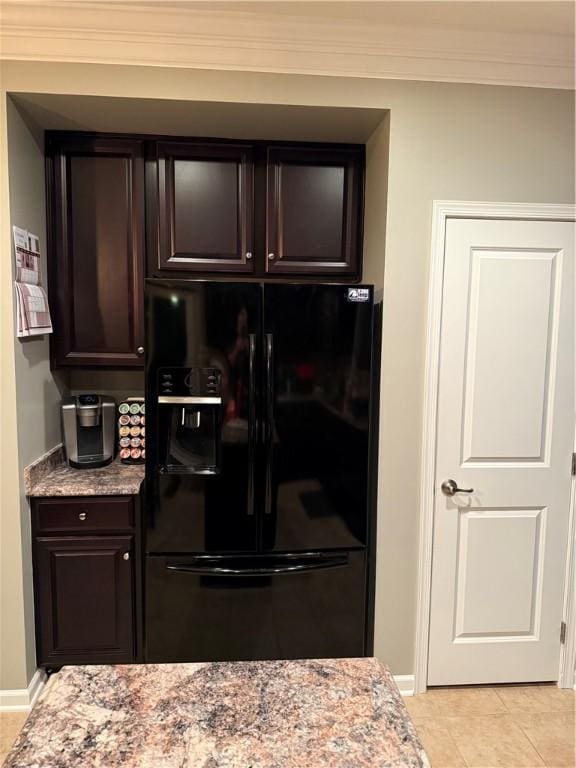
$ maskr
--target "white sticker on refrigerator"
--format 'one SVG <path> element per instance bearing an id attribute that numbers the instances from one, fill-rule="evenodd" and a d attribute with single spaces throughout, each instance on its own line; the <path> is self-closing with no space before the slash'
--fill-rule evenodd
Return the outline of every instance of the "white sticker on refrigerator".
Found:
<path id="1" fill-rule="evenodd" d="M 348 293 L 347 295 L 348 301 L 355 302 L 365 302 L 369 301 L 369 288 L 348 288 Z"/>

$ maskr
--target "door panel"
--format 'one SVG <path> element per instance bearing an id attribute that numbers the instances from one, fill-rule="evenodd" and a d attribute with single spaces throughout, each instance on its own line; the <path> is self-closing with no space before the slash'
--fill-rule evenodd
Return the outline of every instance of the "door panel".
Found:
<path id="1" fill-rule="evenodd" d="M 264 549 L 291 551 L 314 548 L 345 548 L 365 545 L 367 531 L 369 418 L 372 381 L 371 368 L 373 305 L 371 288 L 348 288 L 344 286 L 268 285 L 264 289 L 265 369 L 265 409 L 267 470 L 262 539 Z M 367 301 L 352 300 L 359 296 Z"/>
<path id="2" fill-rule="evenodd" d="M 38 660 L 40 664 L 129 662 L 134 660 L 132 537 L 86 537 L 36 538 L 36 589 L 38 638 Z"/>
<path id="3" fill-rule="evenodd" d="M 273 659 L 349 657 L 365 655 L 365 556 L 362 551 L 330 555 L 324 568 L 320 561 L 309 565 L 303 557 L 303 570 L 297 570 L 298 558 L 288 556 L 270 557 L 219 558 L 202 566 L 193 558 L 151 556 L 147 557 L 146 586 L 147 603 L 146 644 L 146 662 L 222 661 Z M 247 575 L 227 574 L 227 570 L 235 571 L 247 570 Z"/>
<path id="4" fill-rule="evenodd" d="M 147 501 L 148 509 L 147 552 L 216 552 L 255 550 L 257 545 L 256 474 L 257 437 L 256 416 L 259 406 L 258 341 L 261 313 L 261 287 L 253 284 L 160 281 L 148 280 L 146 292 L 147 322 Z"/>
<path id="5" fill-rule="evenodd" d="M 546 460 L 547 417 L 553 392 L 550 372 L 556 367 L 560 295 L 557 283 L 562 257 L 557 251 L 473 249 L 470 260 L 470 304 L 468 320 L 468 344 L 465 366 L 463 461 L 469 463 L 499 460 L 505 462 L 528 461 L 541 463 Z M 531 339 L 528 348 L 517 342 L 521 338 Z"/>
<path id="6" fill-rule="evenodd" d="M 438 437 L 428 684 L 435 685 L 556 680 L 558 676 L 564 575 L 571 481 L 570 462 L 574 437 L 574 231 L 571 223 L 523 221 L 449 220 L 446 238 L 438 410 Z M 450 478 L 469 491 L 446 497 L 439 486 Z"/>
<path id="7" fill-rule="evenodd" d="M 267 222 L 266 271 L 271 274 L 353 274 L 358 271 L 361 251 L 363 208 L 363 152 L 359 149 L 338 150 L 325 148 L 285 147 L 270 147 L 268 151 L 267 190 Z"/>
<path id="8" fill-rule="evenodd" d="M 459 511 L 458 524 L 457 581 L 456 586 L 455 637 L 462 638 L 530 637 L 535 638 L 540 628 L 543 536 L 546 525 L 546 509 L 510 509 Z M 490 552 L 489 568 L 486 561 L 486 552 Z"/>
<path id="9" fill-rule="evenodd" d="M 50 288 L 56 298 L 54 309 L 55 332 L 51 338 L 53 360 L 57 367 L 90 366 L 143 366 L 143 360 L 138 350 L 143 343 L 144 183 L 143 142 L 135 140 L 121 139 L 68 138 L 64 141 L 52 138 L 48 146 L 50 175 L 52 190 L 50 201 L 51 247 L 54 252 Z"/>
<path id="10" fill-rule="evenodd" d="M 253 272 L 253 172 L 252 149 L 247 145 L 201 144 L 170 142 L 158 142 L 156 146 L 158 182 L 158 217 L 159 247 L 157 267 L 160 271 L 200 271 Z"/>

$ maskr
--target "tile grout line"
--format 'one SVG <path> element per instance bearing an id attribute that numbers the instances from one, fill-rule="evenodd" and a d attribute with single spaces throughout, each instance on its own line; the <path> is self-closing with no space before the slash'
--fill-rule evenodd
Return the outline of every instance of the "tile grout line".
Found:
<path id="1" fill-rule="evenodd" d="M 532 745 L 534 749 L 543 762 L 546 768 L 562 768 L 562 766 L 555 765 L 547 763 L 545 756 L 541 754 L 535 741 L 530 737 L 530 733 L 518 722 L 517 722 L 515 717 L 513 714 L 513 718 L 520 729 Z M 575 722 L 574 727 L 576 727 L 576 712 L 568 710 L 554 711 L 546 710 L 548 711 L 544 711 L 525 713 L 516 713 L 519 715 L 524 715 L 530 717 L 537 717 L 541 715 L 572 715 Z M 576 751 L 573 758 L 575 758 L 574 763 L 576 766 Z"/>
<path id="2" fill-rule="evenodd" d="M 437 722 L 441 721 L 441 727 L 438 729 L 430 729 L 433 731 L 437 730 L 445 733 L 447 737 L 450 741 L 460 759 L 462 764 L 462 768 L 470 768 L 469 764 L 466 760 L 459 747 L 455 737 L 449 730 L 443 718 L 439 716 L 435 718 L 432 716 L 430 717 L 424 717 L 423 720 L 429 720 L 433 722 Z M 427 752 L 423 737 L 419 731 L 419 727 L 426 728 L 427 722 L 414 724 L 416 731 L 423 744 L 425 750 Z M 435 765 L 433 761 L 431 768 L 443 768 L 443 766 Z"/>
<path id="3" fill-rule="evenodd" d="M 517 727 L 519 728 L 528 740 L 544 764 L 545 767 L 548 768 L 548 765 L 544 757 L 539 750 L 536 743 L 531 739 L 529 734 L 517 721 L 516 723 Z"/>
<path id="4" fill-rule="evenodd" d="M 517 728 L 521 735 L 525 737 L 542 763 L 540 766 L 534 766 L 534 768 L 548 768 L 542 756 L 538 751 L 533 743 L 521 727 L 515 722 L 513 717 L 506 707 L 506 711 L 493 713 L 477 713 L 456 717 L 461 717 L 469 721 L 473 721 L 485 718 L 498 719 L 498 720 L 506 718 L 512 721 L 513 725 Z M 450 730 L 449 716 L 446 716 L 446 729 L 453 741 L 467 768 L 471 767 L 459 748 L 457 736 Z M 479 766 L 475 764 L 474 768 L 492 768 L 492 766 Z"/>
<path id="5" fill-rule="evenodd" d="M 463 754 L 459 747 L 457 740 L 448 728 L 445 729 L 452 740 L 455 746 L 457 752 L 460 756 L 465 767 L 470 768 L 470 765 Z"/>
<path id="6" fill-rule="evenodd" d="M 543 757 L 527 734 L 517 721 L 511 708 L 500 694 L 498 688 L 491 686 L 488 689 L 495 695 L 497 700 L 503 708 L 503 711 L 490 713 L 477 713 L 469 715 L 467 719 L 473 720 L 480 717 L 503 718 L 508 719 L 522 736 L 526 739 L 527 743 L 531 746 L 535 754 L 541 762 L 540 768 L 547 768 L 547 765 Z M 451 730 L 448 716 L 444 715 L 446 728 L 454 743 L 459 754 L 460 754 L 465 765 L 470 768 L 469 764 L 459 748 L 457 737 Z"/>
<path id="7" fill-rule="evenodd" d="M 503 698 L 500 696 L 498 688 L 493 687 L 491 689 L 496 695 L 499 701 L 501 702 L 505 709 L 508 714 L 512 714 L 509 708 Z"/>
<path id="8" fill-rule="evenodd" d="M 463 754 L 460 749 L 457 741 L 453 734 L 446 727 L 446 732 L 451 740 L 454 746 L 456 751 L 460 758 L 465 768 L 471 768 L 468 762 Z M 436 768 L 433 764 L 431 768 Z M 442 768 L 440 765 L 438 768 Z"/>

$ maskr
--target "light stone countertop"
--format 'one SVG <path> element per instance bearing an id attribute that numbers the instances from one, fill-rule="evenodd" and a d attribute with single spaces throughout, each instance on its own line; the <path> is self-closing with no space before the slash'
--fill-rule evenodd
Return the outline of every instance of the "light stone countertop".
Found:
<path id="1" fill-rule="evenodd" d="M 51 677 L 7 758 L 4 768 L 251 768 L 426 768 L 430 766 L 389 669 L 373 658 L 350 659 L 66 667 Z"/>

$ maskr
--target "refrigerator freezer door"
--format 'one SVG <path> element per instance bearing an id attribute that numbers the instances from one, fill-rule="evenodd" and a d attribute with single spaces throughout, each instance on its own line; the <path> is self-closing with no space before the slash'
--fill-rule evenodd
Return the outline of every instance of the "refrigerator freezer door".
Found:
<path id="1" fill-rule="evenodd" d="M 373 292 L 371 287 L 331 285 L 267 285 L 264 289 L 264 360 L 263 409 L 265 425 L 265 492 L 261 543 L 264 550 L 288 551 L 355 547 L 367 544 L 369 439 L 372 387 Z"/>
<path id="2" fill-rule="evenodd" d="M 252 284 L 149 280 L 146 284 L 146 320 L 147 354 L 146 362 L 147 536 L 146 546 L 148 552 L 199 552 L 254 551 L 257 546 L 257 518 L 255 497 L 257 440 L 256 417 L 259 406 L 258 343 L 261 327 L 261 286 Z"/>
<path id="3" fill-rule="evenodd" d="M 281 555 L 207 558 L 148 556 L 146 566 L 146 662 L 221 661 L 337 657 L 356 657 L 365 655 L 365 552 L 356 551 L 345 553 L 307 553 L 301 556 Z"/>

